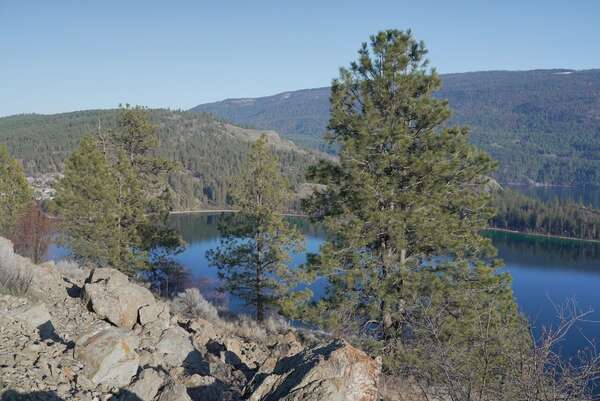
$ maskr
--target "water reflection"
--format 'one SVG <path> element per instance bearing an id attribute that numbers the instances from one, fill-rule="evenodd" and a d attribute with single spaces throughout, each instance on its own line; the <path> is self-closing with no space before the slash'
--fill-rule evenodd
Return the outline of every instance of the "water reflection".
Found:
<path id="1" fill-rule="evenodd" d="M 187 245 L 185 251 L 175 257 L 177 261 L 188 268 L 192 282 L 200 285 L 204 293 L 214 293 L 214 289 L 218 286 L 218 276 L 217 269 L 210 266 L 206 257 L 207 251 L 218 246 L 219 235 L 218 224 L 222 214 L 195 213 L 197 214 L 178 214 L 171 216 L 170 222 L 171 226 L 180 232 Z M 323 240 L 324 236 L 322 228 L 310 223 L 306 219 L 291 217 L 287 220 L 299 229 L 304 235 L 304 240 L 305 251 L 292 255 L 291 262 L 292 267 L 296 267 L 306 262 L 306 254 L 318 252 L 319 247 Z M 248 311 L 239 299 L 231 296 L 227 298 L 228 307 L 235 311 Z M 323 296 L 326 285 L 325 280 L 319 280 L 309 286 L 317 297 Z"/>
<path id="2" fill-rule="evenodd" d="M 486 234 L 491 237 L 500 257 L 504 260 L 506 270 L 511 274 L 514 294 L 521 309 L 529 319 L 534 329 L 534 333 L 539 336 L 545 327 L 557 326 L 557 312 L 555 306 L 562 304 L 568 299 L 574 299 L 581 311 L 593 311 L 586 317 L 586 321 L 576 325 L 560 345 L 563 355 L 574 356 L 576 351 L 590 346 L 588 340 L 595 341 L 600 338 L 600 297 L 598 293 L 600 286 L 600 244 L 595 243 L 499 232 L 491 232 Z"/>
<path id="3" fill-rule="evenodd" d="M 507 266 L 518 265 L 524 268 L 529 267 L 534 269 L 551 270 L 567 270 L 571 273 L 579 272 L 589 274 L 600 274 L 600 243 L 537 236 L 494 231 L 489 231 L 485 235 L 492 239 L 500 257 L 504 260 Z"/>

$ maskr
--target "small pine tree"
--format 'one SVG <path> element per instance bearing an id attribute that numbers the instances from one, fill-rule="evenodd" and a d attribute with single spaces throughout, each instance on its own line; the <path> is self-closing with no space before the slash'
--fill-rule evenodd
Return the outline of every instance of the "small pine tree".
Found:
<path id="1" fill-rule="evenodd" d="M 20 164 L 14 159 L 10 155 L 5 145 L 0 145 L 0 235 L 7 236 L 11 233 L 19 217 L 33 199 L 31 189 Z"/>
<path id="2" fill-rule="evenodd" d="M 290 194 L 289 185 L 280 173 L 277 160 L 270 149 L 264 134 L 254 143 L 242 174 L 238 179 L 233 190 L 233 204 L 240 212 L 226 217 L 219 227 L 222 236 L 218 248 L 208 251 L 207 256 L 211 264 L 219 269 L 219 275 L 222 280 L 221 290 L 237 296 L 255 308 L 257 321 L 263 321 L 267 310 L 272 307 L 276 307 L 284 314 L 292 314 L 297 303 L 308 298 L 311 294 L 309 290 L 291 292 L 302 280 L 301 271 L 289 268 L 290 252 L 298 252 L 302 250 L 302 237 L 299 231 L 288 224 L 282 214 L 284 205 Z"/>
<path id="3" fill-rule="evenodd" d="M 148 114 L 144 109 L 127 107 L 121 110 L 117 123 L 117 129 L 106 135 L 86 138 L 66 162 L 64 178 L 58 184 L 55 205 L 60 220 L 59 229 L 61 241 L 71 250 L 76 258 L 99 265 L 108 265 L 130 274 L 139 270 L 155 267 L 151 262 L 165 260 L 165 256 L 180 249 L 181 243 L 179 236 L 167 224 L 167 218 L 172 209 L 171 194 L 165 177 L 174 169 L 172 164 L 153 155 L 159 144 L 155 126 L 150 123 Z"/>

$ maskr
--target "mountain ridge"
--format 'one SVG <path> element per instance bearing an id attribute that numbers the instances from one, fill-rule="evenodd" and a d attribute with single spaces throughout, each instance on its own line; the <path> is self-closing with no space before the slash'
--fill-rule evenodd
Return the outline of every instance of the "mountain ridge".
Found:
<path id="1" fill-rule="evenodd" d="M 537 69 L 521 71 L 496 70 L 441 75 L 443 84 L 436 97 L 448 100 L 453 113 L 449 124 L 468 125 L 472 130 L 472 143 L 484 149 L 501 163 L 496 177 L 502 182 L 535 183 L 546 185 L 600 185 L 600 161 L 597 156 L 600 151 L 600 69 L 573 70 L 569 69 Z M 269 128 L 300 144 L 330 152 L 323 139 L 329 113 L 329 87 L 321 87 L 282 92 L 269 96 L 254 98 L 234 98 L 199 105 L 189 110 L 211 113 L 234 123 L 261 129 Z"/>

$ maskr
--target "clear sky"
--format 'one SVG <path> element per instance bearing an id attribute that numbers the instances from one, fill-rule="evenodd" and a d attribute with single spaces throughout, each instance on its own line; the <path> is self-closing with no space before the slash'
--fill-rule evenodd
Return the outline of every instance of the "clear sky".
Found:
<path id="1" fill-rule="evenodd" d="M 154 107 L 188 108 L 201 103 L 233 97 L 255 97 L 291 90 L 328 85 L 340 67 L 354 59 L 357 47 L 373 33 L 386 28 L 411 29 L 417 38 L 426 42 L 432 64 L 442 73 L 480 70 L 554 68 L 588 69 L 600 67 L 600 0 L 425 1 L 283 0 L 208 1 L 98 0 L 0 0 L 0 116 L 26 112 L 49 113 L 95 108 L 112 108 L 123 102 Z"/>

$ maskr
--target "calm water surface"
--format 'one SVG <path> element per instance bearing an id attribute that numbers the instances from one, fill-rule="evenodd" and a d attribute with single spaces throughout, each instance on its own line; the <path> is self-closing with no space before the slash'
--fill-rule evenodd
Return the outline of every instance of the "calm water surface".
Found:
<path id="1" fill-rule="evenodd" d="M 600 339 L 600 324 L 592 321 L 600 321 L 600 244 L 586 242 L 531 236 L 500 232 L 488 232 L 505 264 L 504 270 L 511 274 L 513 289 L 519 306 L 532 322 L 537 333 L 542 327 L 556 324 L 554 304 L 559 304 L 570 298 L 574 298 L 582 310 L 595 310 L 587 319 L 591 320 L 578 325 L 563 344 L 563 351 L 569 354 L 587 344 L 584 336 Z M 192 279 L 201 286 L 216 286 L 218 278 L 216 269 L 209 266 L 205 255 L 206 251 L 217 246 L 219 236 L 217 225 L 220 215 L 214 214 L 183 214 L 172 216 L 172 224 L 182 235 L 188 245 L 185 251 L 177 256 L 177 260 L 188 268 Z M 305 235 L 306 252 L 317 252 L 325 234 L 314 226 L 300 219 L 293 219 Z M 323 294 L 326 282 L 320 281 L 311 286 L 317 296 Z M 302 264 L 306 259 L 305 253 L 293 255 L 292 265 Z M 240 309 L 242 304 L 237 300 L 229 298 L 229 306 L 233 309 Z M 56 259 L 64 255 L 64 251 L 53 247 L 51 257 Z"/>

